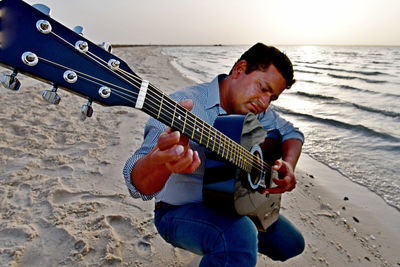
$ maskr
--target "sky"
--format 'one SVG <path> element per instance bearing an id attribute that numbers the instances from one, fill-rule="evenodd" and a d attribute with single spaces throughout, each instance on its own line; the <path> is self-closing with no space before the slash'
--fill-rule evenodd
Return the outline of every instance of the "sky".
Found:
<path id="1" fill-rule="evenodd" d="M 30 4 L 40 3 L 51 7 L 51 17 L 71 28 L 77 25 L 84 26 L 84 36 L 94 42 L 107 41 L 114 44 L 221 44 L 227 45 L 236 44 L 252 44 L 256 42 L 262 42 L 273 45 L 400 45 L 400 0 L 272 0 L 133 0 L 24 0 Z"/>

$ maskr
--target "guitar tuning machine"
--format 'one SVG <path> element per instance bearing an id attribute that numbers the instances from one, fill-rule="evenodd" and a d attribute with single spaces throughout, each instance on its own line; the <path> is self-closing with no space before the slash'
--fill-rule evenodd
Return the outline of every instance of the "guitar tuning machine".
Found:
<path id="1" fill-rule="evenodd" d="M 31 6 L 38 10 L 42 12 L 44 14 L 48 16 L 50 16 L 51 10 L 49 7 L 43 4 L 35 4 Z"/>
<path id="2" fill-rule="evenodd" d="M 14 68 L 11 74 L 3 74 L 1 78 L 1 83 L 5 88 L 16 91 L 20 89 L 21 84 L 17 77 L 16 76 L 18 73 Z"/>
<path id="3" fill-rule="evenodd" d="M 60 104 L 61 98 L 57 93 L 57 89 L 59 88 L 55 85 L 54 84 L 51 90 L 46 90 L 42 91 L 42 96 L 48 103 L 56 105 Z"/>
<path id="4" fill-rule="evenodd" d="M 85 41 L 80 40 L 75 43 L 75 49 L 80 52 L 82 53 L 86 53 L 88 51 L 89 47 L 87 42 Z"/>
<path id="5" fill-rule="evenodd" d="M 112 51 L 112 45 L 108 42 L 102 42 L 101 47 L 102 48 L 108 52 L 111 53 Z"/>
<path id="6" fill-rule="evenodd" d="M 87 117 L 91 117 L 93 114 L 92 101 L 90 98 L 87 103 L 88 104 L 83 105 L 81 108 L 81 118 L 83 122 Z"/>
<path id="7" fill-rule="evenodd" d="M 76 33 L 83 36 L 83 34 L 84 28 L 82 26 L 76 25 L 78 26 L 75 26 L 72 30 Z"/>
<path id="8" fill-rule="evenodd" d="M 120 61 L 115 59 L 110 59 L 108 62 L 108 66 L 113 70 L 115 71 L 118 70 L 120 65 Z"/>

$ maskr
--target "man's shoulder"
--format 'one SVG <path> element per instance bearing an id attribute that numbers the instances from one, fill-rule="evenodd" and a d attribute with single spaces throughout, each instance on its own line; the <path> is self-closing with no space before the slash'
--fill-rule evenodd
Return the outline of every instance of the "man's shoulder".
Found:
<path id="1" fill-rule="evenodd" d="M 178 101 L 189 98 L 195 100 L 200 100 L 207 96 L 207 93 L 211 85 L 211 81 L 206 83 L 200 83 L 185 87 L 178 90 L 172 93 L 171 96 L 172 97 Z"/>

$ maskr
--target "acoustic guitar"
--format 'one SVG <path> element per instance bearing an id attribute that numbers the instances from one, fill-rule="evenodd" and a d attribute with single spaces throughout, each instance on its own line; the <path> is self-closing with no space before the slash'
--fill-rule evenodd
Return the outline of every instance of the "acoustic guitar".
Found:
<path id="1" fill-rule="evenodd" d="M 224 212 L 245 215 L 253 219 L 259 230 L 264 230 L 277 219 L 280 207 L 280 195 L 262 195 L 262 190 L 271 186 L 271 164 L 276 156 L 267 161 L 263 159 L 272 155 L 276 148 L 264 140 L 267 134 L 253 114 L 228 116 L 219 117 L 213 126 L 208 124 L 158 89 L 148 81 L 141 78 L 131 70 L 125 62 L 111 53 L 110 45 L 106 43 L 98 45 L 86 39 L 81 33 L 82 27 L 76 27 L 72 30 L 51 18 L 47 7 L 43 5 L 30 5 L 20 0 L 1 0 L 0 5 L 0 31 L 1 37 L 0 64 L 11 69 L 11 73 L 2 76 L 1 82 L 7 89 L 18 90 L 21 85 L 16 75 L 20 72 L 51 84 L 52 89 L 43 91 L 42 95 L 44 99 L 53 104 L 57 104 L 61 101 L 56 91 L 60 88 L 86 98 L 88 103 L 82 106 L 82 119 L 92 116 L 93 110 L 92 104 L 96 103 L 107 106 L 126 106 L 138 109 L 180 132 L 195 142 L 207 148 L 206 174 L 204 178 L 203 197 L 205 203 Z"/>

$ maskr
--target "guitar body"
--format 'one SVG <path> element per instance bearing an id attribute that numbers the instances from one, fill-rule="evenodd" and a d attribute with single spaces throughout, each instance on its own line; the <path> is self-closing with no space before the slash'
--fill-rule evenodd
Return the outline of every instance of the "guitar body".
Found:
<path id="1" fill-rule="evenodd" d="M 252 219 L 259 231 L 264 231 L 270 225 L 277 220 L 279 215 L 281 194 L 261 194 L 262 189 L 271 187 L 272 182 L 271 178 L 278 174 L 271 170 L 261 177 L 257 177 L 257 172 L 249 174 L 232 165 L 221 159 L 213 153 L 207 152 L 207 157 L 205 175 L 203 179 L 203 200 L 206 205 L 224 213 L 241 215 L 245 215 Z M 275 138 L 265 138 L 268 132 L 262 128 L 254 114 L 248 114 L 247 116 L 239 115 L 219 116 L 213 126 L 250 151 L 255 146 L 260 145 L 263 160 L 271 167 L 274 161 L 281 157 L 280 148 L 281 142 Z M 255 184 L 256 179 L 261 179 L 259 185 L 254 190 L 248 183 Z M 248 179 L 252 179 L 251 183 Z"/>

